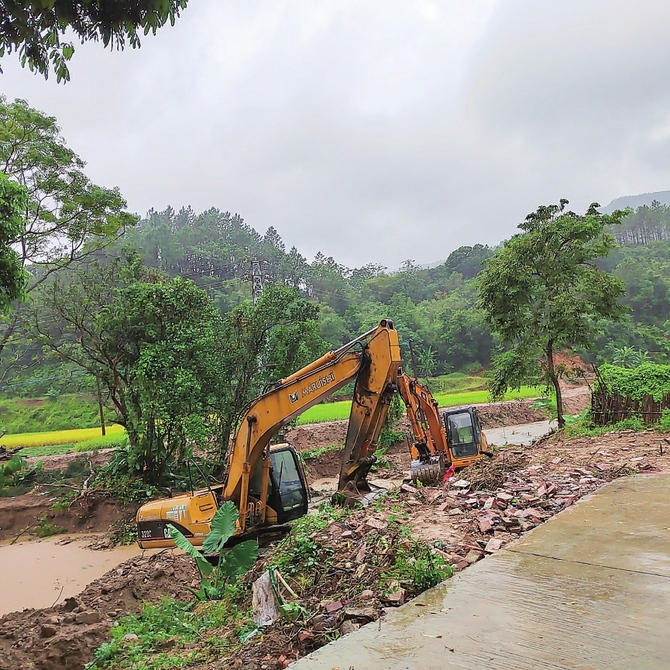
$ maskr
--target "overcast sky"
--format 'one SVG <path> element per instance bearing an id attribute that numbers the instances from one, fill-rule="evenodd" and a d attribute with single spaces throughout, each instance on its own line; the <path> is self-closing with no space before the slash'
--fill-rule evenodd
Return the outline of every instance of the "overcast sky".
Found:
<path id="1" fill-rule="evenodd" d="M 87 173 L 97 184 L 119 187 L 133 212 L 190 205 L 197 211 L 212 207 L 236 212 L 261 233 L 274 225 L 288 246 L 294 245 L 310 259 L 319 250 L 350 266 L 378 262 L 395 269 L 408 257 L 421 264 L 441 260 L 461 244 L 496 243 L 510 234 L 529 211 L 565 196 L 579 212 L 594 200 L 604 205 L 617 196 L 670 189 L 670 3 L 659 0 L 564 0 L 557 2 L 530 0 L 192 0 L 177 24 L 145 38 L 139 51 L 111 52 L 96 43 L 78 46 L 71 65 L 72 82 L 62 86 L 21 69 L 13 55 L 2 59 L 1 91 L 10 98 L 19 97 L 57 118 L 68 143 L 88 164 Z"/>

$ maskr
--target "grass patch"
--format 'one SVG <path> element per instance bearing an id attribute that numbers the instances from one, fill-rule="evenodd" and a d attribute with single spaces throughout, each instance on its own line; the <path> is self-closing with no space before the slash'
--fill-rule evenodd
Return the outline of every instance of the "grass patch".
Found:
<path id="1" fill-rule="evenodd" d="M 113 448 L 117 448 L 125 446 L 128 442 L 128 438 L 125 432 L 116 431 L 114 433 L 103 436 L 91 438 L 75 444 L 73 451 L 78 452 L 82 452 Z"/>
<path id="2" fill-rule="evenodd" d="M 301 425 L 325 422 L 339 420 L 348 420 L 350 415 L 351 401 L 337 401 L 339 402 L 323 403 L 312 407 L 299 416 L 297 420 L 297 425 Z"/>
<path id="3" fill-rule="evenodd" d="M 463 393 L 441 394 L 435 394 L 435 397 L 440 407 L 450 407 L 464 405 L 470 405 L 490 402 L 490 398 L 488 390 L 481 390 Z M 511 391 L 505 394 L 505 401 L 530 398 L 535 398 L 542 395 L 542 389 L 535 387 L 530 387 L 524 386 L 518 391 Z"/>
<path id="4" fill-rule="evenodd" d="M 323 403 L 310 408 L 298 418 L 297 424 L 301 425 L 348 419 L 350 414 L 351 404 L 350 400 L 331 403 Z M 440 407 L 448 407 L 486 403 L 490 401 L 488 391 L 482 390 L 463 393 L 440 394 L 434 395 Z M 543 394 L 541 389 L 523 386 L 519 391 L 508 392 L 505 396 L 505 400 L 512 400 L 537 397 Z"/>
<path id="5" fill-rule="evenodd" d="M 0 443 L 9 448 L 13 448 L 18 446 L 29 447 L 42 447 L 54 445 L 69 445 L 71 448 L 73 444 L 97 438 L 101 438 L 101 427 L 93 428 L 52 431 L 33 433 L 26 433 L 7 435 L 0 439 Z M 122 434 L 125 430 L 122 426 L 115 424 L 107 427 L 107 432 L 109 436 Z M 36 455 L 48 455 L 46 454 L 33 454 Z"/>
<path id="6" fill-rule="evenodd" d="M 307 461 L 312 460 L 318 458 L 327 452 L 340 450 L 344 449 L 342 445 L 331 444 L 327 446 L 323 447 L 306 450 L 300 453 L 303 460 Z"/>
<path id="7" fill-rule="evenodd" d="M 478 390 L 487 390 L 488 379 L 482 376 L 470 376 L 459 372 L 455 372 L 450 374 L 421 380 L 430 388 L 433 394 L 444 394 L 461 393 Z"/>
<path id="8" fill-rule="evenodd" d="M 168 670 L 210 660 L 210 652 L 231 652 L 240 645 L 239 636 L 246 628 L 253 629 L 253 623 L 249 624 L 251 613 L 247 611 L 238 611 L 235 591 L 231 591 L 223 600 L 194 604 L 177 601 L 167 596 L 159 604 L 145 604 L 143 611 L 139 614 L 122 617 L 111 630 L 112 641 L 104 644 L 96 651 L 93 662 L 87 667 L 96 669 L 111 668 L 118 670 Z M 126 642 L 122 638 L 128 634 L 138 635 L 138 641 Z M 161 652 L 160 647 L 169 641 L 169 652 Z M 185 646 L 199 641 L 198 649 L 189 649 Z M 229 634 L 222 641 L 218 636 L 225 630 Z"/>
<path id="9" fill-rule="evenodd" d="M 13 398 L 0 400 L 0 423 L 9 433 L 25 433 L 41 431 L 53 431 L 73 428 L 92 428 L 99 424 L 98 406 L 94 397 L 89 395 L 64 394 L 54 398 L 45 397 L 37 398 Z"/>

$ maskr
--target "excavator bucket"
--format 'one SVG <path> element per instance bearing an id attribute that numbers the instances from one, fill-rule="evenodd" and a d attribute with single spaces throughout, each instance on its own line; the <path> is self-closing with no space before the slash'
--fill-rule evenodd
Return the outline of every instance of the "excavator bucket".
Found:
<path id="1" fill-rule="evenodd" d="M 419 482 L 423 485 L 428 486 L 435 486 L 440 484 L 446 471 L 444 460 L 441 456 L 431 458 L 430 462 L 422 462 L 418 460 L 412 461 L 410 468 L 410 475 L 411 479 L 414 483 Z"/>
<path id="2" fill-rule="evenodd" d="M 376 499 L 389 493 L 387 489 L 373 485 L 366 481 L 364 487 L 358 487 L 354 481 L 349 481 L 344 488 L 338 491 L 335 495 L 339 503 L 347 507 L 352 507 L 359 505 L 367 506 Z"/>

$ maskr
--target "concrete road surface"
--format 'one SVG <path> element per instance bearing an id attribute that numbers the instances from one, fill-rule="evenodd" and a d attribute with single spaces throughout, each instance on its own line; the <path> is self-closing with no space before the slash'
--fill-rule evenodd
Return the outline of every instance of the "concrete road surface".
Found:
<path id="1" fill-rule="evenodd" d="M 557 422 L 541 421 L 525 424 L 498 428 L 484 429 L 484 432 L 490 445 L 502 446 L 506 444 L 521 445 L 529 445 L 536 439 L 542 437 L 550 432 L 551 428 L 555 426 Z"/>
<path id="2" fill-rule="evenodd" d="M 298 670 L 440 669 L 445 668 L 500 670 L 608 670 L 667 670 L 670 666 L 670 475 L 628 477 L 611 483 L 523 537 L 519 542 L 484 560 L 387 615 L 382 622 L 371 623 L 289 666 Z"/>

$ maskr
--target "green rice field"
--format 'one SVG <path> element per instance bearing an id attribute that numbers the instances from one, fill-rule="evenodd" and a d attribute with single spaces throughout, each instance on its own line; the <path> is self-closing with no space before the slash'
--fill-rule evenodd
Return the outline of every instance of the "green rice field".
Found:
<path id="1" fill-rule="evenodd" d="M 66 453 L 73 451 L 85 451 L 118 446 L 125 440 L 125 433 L 122 426 L 114 424 L 107 427 L 107 435 L 102 437 L 100 428 L 85 428 L 65 430 L 56 430 L 41 432 L 25 432 L 6 435 L 0 439 L 0 443 L 8 448 L 24 447 L 22 454 L 27 457 L 52 455 Z M 297 423 L 301 425 L 348 419 L 351 407 L 351 401 L 340 401 L 329 403 L 323 403 L 310 408 L 299 417 Z M 441 407 L 451 407 L 489 402 L 487 390 L 470 390 L 465 392 L 435 393 L 435 397 Z M 505 396 L 505 400 L 539 397 L 542 393 L 541 389 L 533 387 L 523 387 L 518 391 L 510 392 Z M 460 385 L 466 386 L 474 382 L 467 378 L 462 380 L 454 374 L 454 380 L 445 378 L 448 387 Z M 478 378 L 475 383 L 480 383 Z"/>
<path id="2" fill-rule="evenodd" d="M 304 412 L 297 420 L 298 425 L 304 425 L 314 423 L 319 423 L 336 420 L 345 420 L 349 418 L 351 406 L 351 401 L 341 401 L 339 402 L 319 404 Z M 458 393 L 436 394 L 435 397 L 440 407 L 451 407 L 489 402 L 489 393 L 485 390 Z M 539 397 L 542 393 L 541 389 L 534 387 L 522 387 L 519 391 L 508 392 L 505 396 L 505 400 L 510 400 Z"/>
<path id="3" fill-rule="evenodd" d="M 18 446 L 27 447 L 40 447 L 64 444 L 72 444 L 81 442 L 95 438 L 101 438 L 101 427 L 89 428 L 54 431 L 28 433 L 21 433 L 6 435 L 0 439 L 0 443 L 8 448 L 13 448 Z M 114 424 L 115 425 L 108 426 L 106 431 L 109 437 L 116 434 L 121 434 L 125 431 L 122 426 Z"/>

